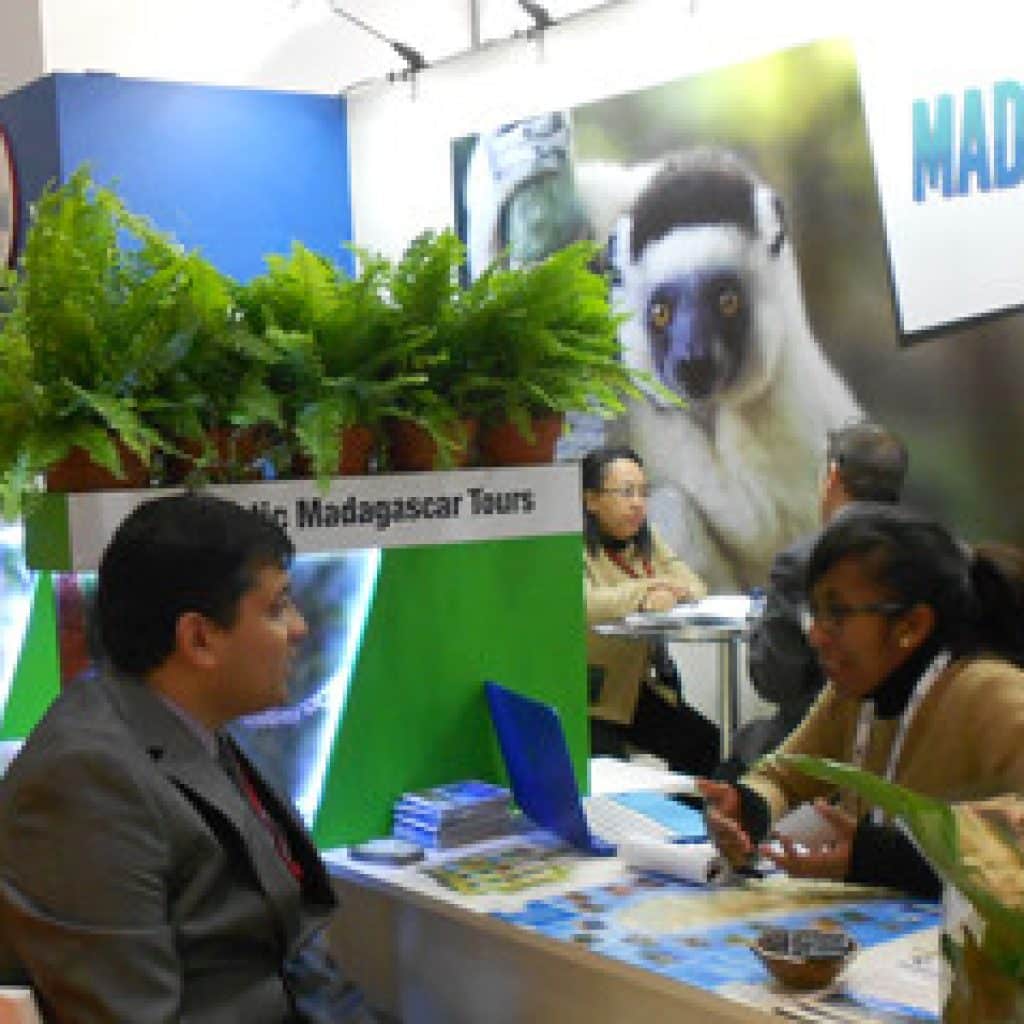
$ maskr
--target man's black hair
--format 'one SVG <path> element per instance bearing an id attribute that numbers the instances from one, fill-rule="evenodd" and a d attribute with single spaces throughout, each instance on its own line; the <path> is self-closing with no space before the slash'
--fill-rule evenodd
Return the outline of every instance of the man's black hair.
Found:
<path id="1" fill-rule="evenodd" d="M 844 488 L 853 500 L 896 503 L 900 500 L 908 466 L 908 453 L 905 445 L 899 437 L 879 425 L 867 422 L 856 422 L 828 433 L 827 462 L 836 465 Z"/>
<path id="2" fill-rule="evenodd" d="M 100 562 L 95 606 L 99 636 L 105 654 L 117 670 L 132 675 L 143 675 L 161 665 L 176 647 L 176 622 L 185 612 L 199 612 L 227 629 L 234 624 L 241 596 L 252 587 L 259 569 L 270 566 L 287 568 L 295 552 L 288 535 L 273 521 L 235 503 L 206 494 L 187 494 L 160 497 L 138 506 L 117 528 Z"/>

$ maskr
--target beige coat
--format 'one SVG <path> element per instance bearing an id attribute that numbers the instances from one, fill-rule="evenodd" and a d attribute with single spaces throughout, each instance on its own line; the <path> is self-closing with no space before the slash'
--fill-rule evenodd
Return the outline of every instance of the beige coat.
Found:
<path id="1" fill-rule="evenodd" d="M 973 800 L 1005 793 L 1024 793 L 1024 672 L 992 656 L 955 661 L 939 676 L 910 723 L 892 782 L 922 794 L 949 801 Z M 851 763 L 860 702 L 843 698 L 828 684 L 804 720 L 778 749 L 782 752 L 807 754 Z M 742 781 L 768 800 L 773 821 L 798 803 L 829 794 L 830 787 L 796 771 L 775 766 L 757 766 Z M 883 777 L 900 720 L 876 719 L 871 732 L 864 768 Z M 843 804 L 858 817 L 869 809 L 847 796 Z"/>
<path id="2" fill-rule="evenodd" d="M 673 553 L 656 532 L 652 530 L 652 577 L 646 577 L 643 562 L 632 548 L 623 551 L 623 558 L 638 574 L 639 579 L 631 577 L 602 550 L 596 555 L 586 552 L 584 572 L 586 609 L 588 625 L 615 620 L 638 610 L 647 591 L 659 583 L 669 582 L 686 589 L 694 600 L 707 594 L 705 583 Z M 651 650 L 650 644 L 639 640 L 605 637 L 588 632 L 588 664 L 604 668 L 604 681 L 598 700 L 590 706 L 590 714 L 595 717 L 623 724 L 630 724 L 634 717 L 641 686 L 649 673 Z"/>

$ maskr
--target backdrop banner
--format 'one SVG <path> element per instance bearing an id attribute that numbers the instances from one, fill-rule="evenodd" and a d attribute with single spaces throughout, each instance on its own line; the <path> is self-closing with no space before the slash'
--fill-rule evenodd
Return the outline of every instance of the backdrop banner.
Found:
<path id="1" fill-rule="evenodd" d="M 976 203 L 1020 202 L 1024 192 L 1008 183 L 1022 163 L 1017 88 L 1003 73 L 999 55 L 988 73 L 987 111 L 998 98 L 1005 129 L 985 136 L 1005 186 L 982 194 L 982 153 L 969 149 L 967 194 L 946 198 L 943 187 L 962 178 L 945 176 L 946 156 L 936 151 L 949 93 L 962 123 L 965 89 L 956 72 L 947 85 L 906 75 L 903 92 L 891 90 L 876 73 L 916 60 L 906 49 L 871 63 L 868 111 L 885 113 L 869 134 L 855 47 L 847 40 L 824 40 L 709 73 L 496 127 L 453 143 L 456 222 L 468 246 L 470 272 L 476 276 L 491 260 L 532 261 L 579 237 L 607 243 L 606 266 L 614 300 L 628 316 L 620 334 L 625 360 L 655 375 L 687 403 L 684 410 L 636 402 L 621 423 L 594 425 L 561 449 L 566 459 L 603 440 L 629 441 L 645 459 L 653 487 L 650 515 L 679 553 L 719 591 L 763 585 L 774 553 L 818 524 L 818 487 L 828 431 L 859 417 L 874 419 L 904 436 L 912 455 L 907 500 L 940 518 L 965 539 L 1024 543 L 1024 519 L 1017 509 L 1024 471 L 1014 449 L 1024 429 L 1024 322 L 1017 313 L 968 324 L 963 318 L 1019 304 L 1024 283 L 1008 256 L 999 257 L 1004 273 L 971 265 L 996 227 L 966 211 Z M 932 146 L 918 176 L 926 198 L 913 200 L 915 116 Z M 892 177 L 926 233 L 910 240 L 889 189 Z M 928 326 L 930 345 L 907 345 L 908 332 Z M 1014 222 L 1005 208 L 996 218 L 1007 241 Z M 956 219 L 935 231 L 928 218 L 948 216 L 956 203 Z M 903 300 L 904 330 L 898 323 L 894 290 Z M 1013 277 L 1014 289 L 982 292 Z"/>
<path id="2" fill-rule="evenodd" d="M 908 53 L 905 33 L 890 30 L 858 48 L 860 74 L 890 252 L 898 317 L 903 332 L 910 335 L 1024 305 L 1024 276 L 1020 272 L 1022 249 L 1019 234 L 1024 216 L 1024 90 L 1018 42 L 1013 32 L 993 32 L 991 20 L 978 17 L 930 25 L 928 42 Z"/>

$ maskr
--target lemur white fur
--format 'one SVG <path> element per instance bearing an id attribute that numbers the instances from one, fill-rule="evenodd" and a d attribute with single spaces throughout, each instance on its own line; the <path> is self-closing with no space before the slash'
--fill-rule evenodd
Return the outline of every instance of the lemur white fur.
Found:
<path id="1" fill-rule="evenodd" d="M 620 331 L 625 359 L 631 365 L 661 377 L 669 368 L 656 366 L 647 326 L 647 305 L 653 289 L 666 280 L 711 269 L 727 269 L 742 279 L 750 319 L 741 352 L 727 352 L 721 340 L 708 339 L 711 362 L 731 366 L 698 398 L 670 377 L 665 381 L 688 402 L 684 411 L 661 403 L 633 402 L 624 423 L 611 429 L 609 440 L 629 441 L 645 460 L 654 487 L 649 515 L 675 550 L 717 590 L 734 590 L 765 583 L 773 555 L 800 535 L 819 527 L 817 485 L 824 458 L 827 431 L 860 417 L 860 409 L 845 384 L 825 359 L 808 325 L 794 255 L 781 220 L 781 207 L 773 191 L 727 151 L 705 150 L 706 164 L 719 162 L 727 174 L 741 168 L 753 201 L 753 232 L 719 218 L 714 224 L 693 221 L 652 240 L 634 260 L 629 250 L 637 196 L 657 187 L 656 175 L 671 159 L 627 165 L 611 161 L 578 161 L 571 169 L 576 194 L 586 214 L 592 239 L 614 237 L 618 280 L 612 300 L 631 316 Z M 467 183 L 470 265 L 474 277 L 502 250 L 498 227 L 502 207 L 526 180 L 570 166 L 570 127 L 568 115 L 549 115 L 514 123 L 482 137 L 471 161 Z"/>
<path id="2" fill-rule="evenodd" d="M 819 527 L 818 482 L 824 461 L 827 432 L 860 417 L 861 409 L 840 377 L 825 359 L 808 324 L 792 246 L 785 236 L 778 201 L 769 187 L 754 182 L 755 234 L 729 223 L 693 224 L 677 227 L 648 244 L 634 262 L 630 253 L 631 214 L 620 218 L 616 238 L 620 282 L 614 289 L 615 304 L 632 315 L 620 332 L 627 364 L 659 377 L 689 403 L 684 411 L 657 401 L 632 403 L 627 422 L 629 440 L 645 460 L 653 489 L 650 515 L 676 551 L 716 590 L 738 590 L 765 583 L 774 554 L 798 536 Z M 659 371 L 648 331 L 648 301 L 660 281 L 708 269 L 727 268 L 746 284 L 749 322 L 733 378 L 717 383 L 705 397 L 694 398 Z M 711 340 L 712 360 L 722 358 L 721 341 Z"/>

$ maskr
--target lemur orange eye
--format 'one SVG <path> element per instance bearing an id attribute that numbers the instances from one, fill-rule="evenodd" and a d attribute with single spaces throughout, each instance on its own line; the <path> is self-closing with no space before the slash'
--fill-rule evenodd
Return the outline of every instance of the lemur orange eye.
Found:
<path id="1" fill-rule="evenodd" d="M 722 315 L 729 318 L 735 317 L 740 310 L 740 298 L 738 293 L 734 289 L 726 288 L 719 295 L 719 309 Z"/>
<path id="2" fill-rule="evenodd" d="M 658 301 L 651 304 L 649 316 L 650 324 L 654 329 L 663 330 L 669 326 L 672 318 L 671 309 L 668 303 Z"/>

